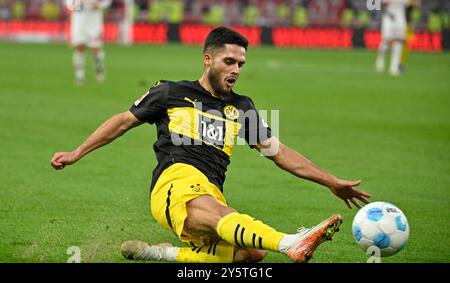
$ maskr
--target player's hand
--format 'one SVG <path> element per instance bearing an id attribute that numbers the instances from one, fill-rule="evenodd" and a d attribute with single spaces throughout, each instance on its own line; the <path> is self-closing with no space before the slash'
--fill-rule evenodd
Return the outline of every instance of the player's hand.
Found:
<path id="1" fill-rule="evenodd" d="M 59 170 L 63 169 L 66 165 L 70 165 L 74 163 L 79 159 L 78 155 L 74 152 L 59 152 L 54 154 L 53 158 L 51 160 L 51 165 L 54 169 Z"/>
<path id="2" fill-rule="evenodd" d="M 353 188 L 359 185 L 362 181 L 349 181 L 345 180 L 337 179 L 334 185 L 331 186 L 330 189 L 337 197 L 341 198 L 350 209 L 352 209 L 352 205 L 358 208 L 361 208 L 361 204 L 357 201 L 359 201 L 366 204 L 370 202 L 366 199 L 371 197 L 371 195 L 361 190 L 357 190 Z"/>

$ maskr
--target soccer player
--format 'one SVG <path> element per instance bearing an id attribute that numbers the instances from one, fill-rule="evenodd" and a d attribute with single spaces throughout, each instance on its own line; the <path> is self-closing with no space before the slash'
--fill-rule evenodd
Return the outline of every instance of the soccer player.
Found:
<path id="1" fill-rule="evenodd" d="M 85 51 L 86 47 L 91 48 L 95 61 L 95 69 L 96 79 L 99 83 L 105 80 L 103 39 L 103 10 L 107 8 L 111 3 L 111 0 L 66 0 L 66 5 L 71 13 L 71 43 L 74 49 L 73 54 L 73 64 L 75 72 L 75 83 L 78 85 L 82 85 L 85 80 Z"/>
<path id="2" fill-rule="evenodd" d="M 405 71 L 405 67 L 407 63 L 409 55 L 409 51 L 408 42 L 410 42 L 414 37 L 414 31 L 412 15 L 415 7 L 420 7 L 421 3 L 420 0 L 409 0 L 408 7 L 407 5 L 406 12 L 406 19 L 407 25 L 405 37 L 405 41 L 402 52 L 400 67 L 400 72 L 404 72 Z"/>
<path id="3" fill-rule="evenodd" d="M 146 260 L 171 260 L 181 262 L 257 262 L 262 260 L 269 251 L 285 253 L 293 262 L 307 262 L 317 247 L 323 242 L 330 239 L 338 230 L 343 218 L 339 215 L 333 215 L 314 227 L 301 229 L 295 234 L 283 233 L 248 215 L 239 212 L 228 205 L 223 193 L 225 173 L 232 154 L 234 142 L 238 136 L 244 138 L 248 144 L 270 159 L 278 166 L 292 174 L 318 183 L 330 189 L 333 194 L 342 199 L 349 208 L 361 206 L 359 202 L 368 203 L 369 194 L 353 188 L 361 182 L 340 179 L 320 168 L 273 136 L 269 127 L 259 115 L 251 98 L 234 93 L 233 88 L 246 61 L 247 39 L 235 31 L 225 27 L 217 27 L 210 32 L 205 41 L 203 53 L 204 70 L 199 80 L 174 82 L 161 81 L 133 104 L 129 110 L 118 114 L 107 120 L 74 151 L 55 153 L 50 164 L 57 170 L 74 163 L 91 151 L 107 144 L 134 127 L 145 123 L 156 124 L 158 137 L 154 147 L 158 162 L 153 174 L 150 205 L 153 216 L 161 226 L 175 233 L 189 247 L 175 247 L 168 244 L 151 245 L 137 240 L 125 241 L 120 248 L 123 256 L 129 259 Z"/>
<path id="4" fill-rule="evenodd" d="M 385 66 L 385 55 L 389 48 L 391 48 L 391 54 L 389 72 L 392 76 L 397 76 L 401 74 L 400 68 L 402 53 L 402 49 L 405 42 L 406 30 L 407 27 L 406 22 L 406 10 L 409 0 L 383 0 L 383 11 L 381 27 L 381 33 L 382 37 L 378 51 L 378 55 L 376 61 L 376 70 L 379 72 L 384 72 Z"/>

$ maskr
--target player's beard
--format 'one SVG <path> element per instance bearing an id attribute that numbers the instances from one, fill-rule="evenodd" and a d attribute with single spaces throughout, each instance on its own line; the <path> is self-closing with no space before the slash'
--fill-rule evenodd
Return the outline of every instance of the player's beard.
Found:
<path id="1" fill-rule="evenodd" d="M 208 79 L 212 88 L 215 93 L 221 97 L 225 97 L 226 95 L 230 94 L 231 88 L 229 89 L 224 88 L 221 83 L 220 80 L 220 73 L 213 68 L 211 67 L 208 73 Z"/>

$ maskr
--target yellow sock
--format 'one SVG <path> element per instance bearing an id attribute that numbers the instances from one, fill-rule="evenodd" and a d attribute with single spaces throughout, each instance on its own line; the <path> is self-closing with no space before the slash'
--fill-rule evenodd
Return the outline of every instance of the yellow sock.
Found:
<path id="1" fill-rule="evenodd" d="M 231 244 L 245 248 L 254 248 L 274 251 L 278 251 L 278 246 L 280 241 L 286 234 L 276 231 L 276 230 L 260 221 L 253 218 L 247 215 L 235 212 L 227 215 L 220 220 L 217 226 L 217 233 L 221 238 Z"/>
<path id="2" fill-rule="evenodd" d="M 219 241 L 207 246 L 198 246 L 178 248 L 179 250 L 176 259 L 177 262 L 194 263 L 232 263 L 234 255 L 234 247 L 230 244 L 224 241 Z"/>
<path id="3" fill-rule="evenodd" d="M 410 50 L 408 44 L 412 39 L 414 36 L 414 30 L 412 24 L 408 24 L 407 27 L 406 35 L 405 39 L 406 38 L 403 49 L 402 50 L 401 64 L 404 65 L 406 65 L 408 58 L 409 52 Z"/>

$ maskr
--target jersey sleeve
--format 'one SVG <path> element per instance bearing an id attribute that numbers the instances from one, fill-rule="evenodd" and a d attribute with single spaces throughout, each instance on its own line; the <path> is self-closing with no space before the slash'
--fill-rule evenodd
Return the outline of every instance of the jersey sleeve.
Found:
<path id="1" fill-rule="evenodd" d="M 133 113 L 136 118 L 142 122 L 147 122 L 153 124 L 166 113 L 167 107 L 167 100 L 169 89 L 169 83 L 165 82 L 160 82 L 155 86 L 149 89 L 149 91 L 138 99 L 134 103 L 129 109 L 131 113 Z"/>
<path id="2" fill-rule="evenodd" d="M 258 143 L 260 143 L 269 138 L 272 137 L 271 129 L 263 118 L 259 114 L 253 102 L 250 98 L 246 98 L 248 99 L 248 108 L 245 110 L 244 121 L 243 120 L 244 127 L 240 129 L 239 136 L 245 139 L 247 143 L 251 148 L 255 148 Z"/>

